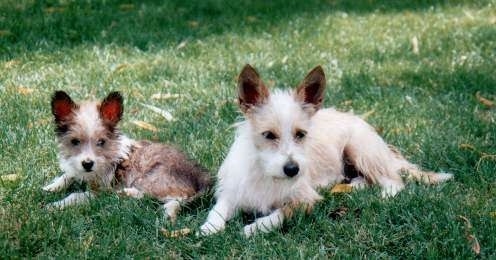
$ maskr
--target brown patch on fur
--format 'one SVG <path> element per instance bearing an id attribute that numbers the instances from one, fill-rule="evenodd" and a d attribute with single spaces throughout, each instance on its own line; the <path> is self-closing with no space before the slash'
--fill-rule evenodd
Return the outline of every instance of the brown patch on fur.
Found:
<path id="1" fill-rule="evenodd" d="M 269 92 L 267 88 L 260 78 L 259 73 L 247 63 L 242 70 L 238 78 L 238 97 L 239 105 L 243 113 L 247 113 L 254 107 L 263 104 L 267 101 L 269 96 Z"/>
<path id="2" fill-rule="evenodd" d="M 118 167 L 117 176 L 125 187 L 135 187 L 145 193 L 162 201 L 166 201 L 169 198 L 175 197 L 189 199 L 206 190 L 210 185 L 210 179 L 204 170 L 187 158 L 185 154 L 170 146 L 146 141 L 140 141 L 129 155 L 129 159 L 123 163 Z"/>

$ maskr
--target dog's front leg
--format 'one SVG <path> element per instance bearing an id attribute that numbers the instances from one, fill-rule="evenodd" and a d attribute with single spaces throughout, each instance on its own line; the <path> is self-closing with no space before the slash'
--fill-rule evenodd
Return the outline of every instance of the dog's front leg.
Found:
<path id="1" fill-rule="evenodd" d="M 284 214 L 282 209 L 277 209 L 269 215 L 264 217 L 258 218 L 256 219 L 254 223 L 245 226 L 243 230 L 246 237 L 249 237 L 256 233 L 260 231 L 266 233 L 270 232 L 272 230 L 281 226 L 284 220 Z"/>
<path id="2" fill-rule="evenodd" d="M 67 174 L 64 174 L 54 179 L 51 183 L 47 185 L 42 188 L 44 191 L 53 192 L 57 192 L 68 187 L 73 182 L 73 178 Z"/>
<path id="3" fill-rule="evenodd" d="M 63 199 L 59 201 L 48 204 L 47 207 L 49 209 L 62 209 L 69 206 L 78 205 L 88 203 L 91 198 L 94 197 L 93 193 L 89 191 L 85 192 L 79 192 L 70 194 L 70 195 Z"/>
<path id="4" fill-rule="evenodd" d="M 220 231 L 224 230 L 226 222 L 227 221 L 232 218 L 235 210 L 235 206 L 230 202 L 226 200 L 219 199 L 213 208 L 209 213 L 206 221 L 200 228 L 200 235 L 209 235 L 214 234 Z"/>

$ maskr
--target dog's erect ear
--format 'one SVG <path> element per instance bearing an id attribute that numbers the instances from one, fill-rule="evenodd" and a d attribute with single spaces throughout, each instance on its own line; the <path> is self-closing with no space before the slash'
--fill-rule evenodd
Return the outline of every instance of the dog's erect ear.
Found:
<path id="1" fill-rule="evenodd" d="M 296 91 L 296 99 L 303 103 L 307 105 L 311 105 L 312 109 L 314 112 L 320 109 L 323 100 L 326 81 L 325 74 L 321 66 L 319 65 L 312 70 L 308 74 L 303 81 L 298 87 Z"/>
<path id="2" fill-rule="evenodd" d="M 123 112 L 123 99 L 119 92 L 111 92 L 102 102 L 99 109 L 102 120 L 107 124 L 112 127 L 116 125 L 120 120 L 122 116 Z"/>
<path id="3" fill-rule="evenodd" d="M 238 78 L 238 93 L 239 105 L 243 113 L 247 113 L 251 108 L 265 103 L 269 96 L 269 91 L 260 78 L 260 77 L 256 70 L 247 63 L 242 70 Z"/>
<path id="4" fill-rule="evenodd" d="M 77 104 L 74 103 L 68 94 L 63 91 L 56 91 L 52 97 L 51 106 L 52 110 L 52 114 L 54 115 L 56 124 L 59 124 L 70 119 L 74 110 L 77 108 Z"/>

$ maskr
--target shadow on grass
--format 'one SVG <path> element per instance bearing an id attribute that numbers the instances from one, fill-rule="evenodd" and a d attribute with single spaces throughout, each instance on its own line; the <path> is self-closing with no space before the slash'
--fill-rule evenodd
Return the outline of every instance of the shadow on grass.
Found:
<path id="1" fill-rule="evenodd" d="M 146 50 L 155 46 L 175 46 L 185 39 L 201 39 L 207 36 L 230 32 L 239 33 L 261 32 L 269 30 L 273 26 L 291 21 L 294 17 L 339 11 L 354 13 L 411 11 L 423 11 L 433 6 L 454 5 L 475 5 L 469 1 L 462 0 L 454 1 L 443 0 L 401 1 L 373 0 L 363 1 L 331 0 L 287 1 L 283 0 L 267 1 L 250 0 L 246 1 L 208 0 L 181 1 L 179 0 L 165 1 L 154 0 L 140 1 L 135 0 L 125 1 L 112 0 L 108 1 L 19 1 L 7 0 L 0 4 L 0 59 L 7 60 L 30 51 L 54 51 L 66 47 L 74 47 L 80 44 L 107 44 L 112 43 L 131 46 Z M 483 0 L 476 5 L 482 5 Z"/>

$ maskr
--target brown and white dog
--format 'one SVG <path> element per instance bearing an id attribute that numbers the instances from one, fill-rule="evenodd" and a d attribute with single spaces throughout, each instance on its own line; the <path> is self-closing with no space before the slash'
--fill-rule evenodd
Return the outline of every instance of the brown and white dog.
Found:
<path id="1" fill-rule="evenodd" d="M 53 96 L 51 104 L 54 117 L 59 146 L 59 161 L 63 174 L 42 190 L 53 192 L 60 191 L 76 181 L 89 183 L 90 191 L 73 193 L 64 199 L 50 204 L 49 207 L 60 208 L 75 204 L 86 203 L 99 189 L 113 189 L 126 195 L 138 198 L 148 195 L 164 203 L 165 216 L 174 219 L 180 207 L 180 203 L 188 201 L 207 189 L 210 182 L 208 174 L 195 163 L 188 159 L 184 153 L 168 145 L 143 141 L 135 141 L 125 136 L 116 128 L 123 114 L 123 97 L 117 92 L 112 92 L 101 102 L 84 102 L 77 105 L 64 91 L 57 91 Z"/>
<path id="2" fill-rule="evenodd" d="M 257 218 L 255 222 L 244 227 L 244 233 L 247 237 L 259 231 L 267 232 L 281 225 L 285 217 L 289 217 L 295 207 L 311 208 L 315 202 L 322 198 L 315 189 L 342 182 L 345 178 L 345 166 L 351 164 L 360 173 L 360 177 L 353 179 L 351 186 L 362 187 L 368 184 L 377 184 L 382 187 L 383 197 L 393 196 L 405 187 L 401 175 L 427 183 L 437 183 L 450 179 L 453 175 L 445 173 L 422 172 L 418 167 L 405 159 L 379 136 L 372 127 L 359 117 L 349 113 L 339 112 L 332 108 L 321 109 L 326 81 L 323 69 L 319 66 L 312 70 L 295 91 L 276 90 L 270 93 L 255 70 L 247 64 L 239 76 L 238 83 L 240 107 L 246 120 L 238 124 L 235 140 L 218 173 L 218 182 L 216 192 L 216 204 L 210 212 L 206 221 L 200 228 L 201 234 L 207 235 L 215 233 L 225 228 L 225 223 L 239 210 L 263 213 L 264 217 Z"/>

